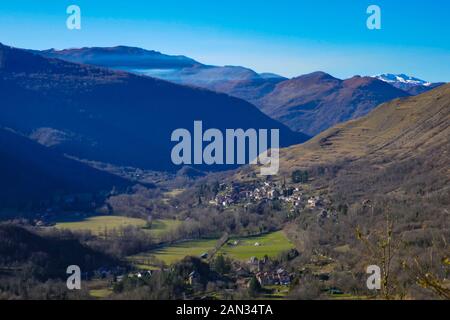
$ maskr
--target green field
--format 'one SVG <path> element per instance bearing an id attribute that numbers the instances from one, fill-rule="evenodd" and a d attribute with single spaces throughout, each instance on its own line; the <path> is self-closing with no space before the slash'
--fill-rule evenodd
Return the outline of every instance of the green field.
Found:
<path id="1" fill-rule="evenodd" d="M 147 264 L 145 260 L 152 260 L 153 258 L 163 262 L 168 265 L 172 264 L 181 260 L 187 256 L 193 256 L 198 257 L 204 253 L 208 252 L 214 248 L 217 242 L 217 238 L 212 240 L 200 240 L 185 242 L 170 246 L 161 248 L 150 252 L 136 255 L 129 258 L 132 261 L 139 261 L 139 265 L 143 266 Z"/>
<path id="2" fill-rule="evenodd" d="M 108 297 L 114 292 L 110 289 L 93 289 L 95 290 L 90 290 L 89 293 L 93 298 L 99 299 L 103 299 Z"/>
<path id="3" fill-rule="evenodd" d="M 103 299 L 109 297 L 113 292 L 111 288 L 110 289 L 110 284 L 108 280 L 94 280 L 90 281 L 86 281 L 85 284 L 86 289 L 88 289 L 90 296 L 96 299 Z"/>
<path id="4" fill-rule="evenodd" d="M 183 222 L 176 220 L 160 219 L 158 220 L 154 220 L 152 223 L 150 231 L 152 236 L 157 238 L 161 237 L 165 233 L 169 231 L 177 229 L 182 223 Z"/>
<path id="5" fill-rule="evenodd" d="M 73 231 L 90 231 L 94 234 L 98 235 L 103 234 L 105 230 L 110 231 L 123 227 L 130 226 L 134 226 L 144 228 L 146 224 L 146 220 L 119 216 L 96 216 L 78 220 L 75 219 L 71 221 L 57 222 L 55 227 L 59 229 L 65 229 Z"/>
<path id="6" fill-rule="evenodd" d="M 264 288 L 271 291 L 271 293 L 267 293 L 263 295 L 264 300 L 285 300 L 287 296 L 289 293 L 289 288 L 285 286 L 277 285 L 274 285 L 270 286 L 265 286 Z"/>
<path id="7" fill-rule="evenodd" d="M 232 238 L 228 243 L 231 244 L 238 240 L 238 245 L 234 246 L 226 244 L 219 250 L 219 254 L 223 254 L 236 260 L 247 261 L 252 257 L 262 258 L 266 255 L 270 257 L 277 257 L 280 253 L 294 248 L 293 244 L 291 244 L 282 231 L 255 237 Z M 181 260 L 187 256 L 193 256 L 198 257 L 204 253 L 208 252 L 214 248 L 218 239 L 206 240 L 201 240 L 185 242 L 170 246 L 163 247 L 153 251 L 136 255 L 129 257 L 129 260 L 135 263 L 138 268 L 145 269 L 153 268 L 155 261 L 161 261 L 168 265 L 172 264 Z M 255 246 L 255 243 L 259 243 L 261 246 Z"/>
<path id="8" fill-rule="evenodd" d="M 73 231 L 89 231 L 96 235 L 103 235 L 106 231 L 110 231 L 121 228 L 121 227 L 132 226 L 140 228 L 145 228 L 147 223 L 145 220 L 120 216 L 94 216 L 82 219 L 72 218 L 62 221 L 56 222 L 55 227 L 59 229 L 65 229 Z M 157 238 L 161 237 L 164 233 L 177 228 L 181 223 L 180 221 L 172 220 L 154 220 L 152 223 L 151 229 L 145 229 L 153 236 Z"/>
<path id="9" fill-rule="evenodd" d="M 235 260 L 246 261 L 253 257 L 260 259 L 266 255 L 270 257 L 277 257 L 280 253 L 294 248 L 294 245 L 288 240 L 283 231 L 279 231 L 256 237 L 236 238 L 231 239 L 219 252 Z M 231 245 L 237 240 L 238 245 Z M 257 242 L 260 246 L 254 246 Z"/>

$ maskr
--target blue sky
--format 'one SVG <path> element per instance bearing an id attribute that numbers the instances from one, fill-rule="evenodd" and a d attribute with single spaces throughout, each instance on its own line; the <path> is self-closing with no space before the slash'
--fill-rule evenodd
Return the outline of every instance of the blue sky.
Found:
<path id="1" fill-rule="evenodd" d="M 342 78 L 357 75 L 370 75 L 387 72 L 406 73 L 432 81 L 450 81 L 450 26 L 449 22 L 450 1 L 398 0 L 231 0 L 194 0 L 190 1 L 172 0 L 157 1 L 153 0 L 106 1 L 102 0 L 16 0 L 0 2 L 0 42 L 17 47 L 38 49 L 95 46 L 129 45 L 152 49 L 171 54 L 184 54 L 205 63 L 219 65 L 243 65 L 261 72 L 273 72 L 291 77 L 319 70 L 325 71 Z M 82 13 L 82 30 L 72 32 L 65 27 L 66 9 L 71 3 L 80 6 Z M 380 5 L 382 12 L 382 30 L 371 31 L 366 28 L 366 8 L 372 4 Z"/>

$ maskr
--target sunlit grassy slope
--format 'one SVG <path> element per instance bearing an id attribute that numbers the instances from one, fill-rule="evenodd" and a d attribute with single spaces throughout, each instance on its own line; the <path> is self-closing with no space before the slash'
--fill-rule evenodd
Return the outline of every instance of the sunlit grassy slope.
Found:
<path id="1" fill-rule="evenodd" d="M 261 236 L 244 238 L 231 239 L 219 252 L 234 259 L 243 261 L 255 257 L 260 259 L 267 255 L 269 257 L 277 257 L 280 253 L 294 248 L 293 244 L 289 241 L 283 232 L 279 231 Z M 233 245 L 236 241 L 237 245 Z"/>
<path id="2" fill-rule="evenodd" d="M 160 261 L 162 261 L 168 265 L 172 264 L 181 260 L 186 256 L 190 256 L 199 257 L 204 253 L 208 252 L 214 248 L 217 242 L 216 238 L 211 240 L 200 240 L 185 242 L 170 246 L 165 247 L 146 253 L 140 254 L 130 257 L 131 260 L 144 262 L 143 261 L 151 258 L 155 258 Z"/>
<path id="3" fill-rule="evenodd" d="M 143 227 L 146 225 L 146 221 L 142 219 L 131 218 L 127 217 L 117 216 L 95 216 L 84 219 L 65 222 L 56 223 L 55 227 L 59 229 L 67 229 L 73 231 L 89 231 L 97 235 L 104 233 L 106 229 L 106 231 L 110 231 L 124 227 L 129 226 Z"/>
<path id="4" fill-rule="evenodd" d="M 96 235 L 101 235 L 108 231 L 108 232 L 119 229 L 123 227 L 132 226 L 140 228 L 146 228 L 147 222 L 143 219 L 132 218 L 120 216 L 94 216 L 89 218 L 81 219 L 72 218 L 68 221 L 60 222 L 56 223 L 55 227 L 59 229 L 67 229 L 73 231 L 89 231 Z M 155 238 L 159 238 L 164 235 L 164 233 L 177 228 L 181 223 L 180 221 L 172 220 L 158 219 L 153 221 L 150 229 L 144 229 L 147 231 Z"/>
<path id="5" fill-rule="evenodd" d="M 247 261 L 252 257 L 263 258 L 264 256 L 275 257 L 283 252 L 294 248 L 293 244 L 288 240 L 284 233 L 280 231 L 256 237 L 233 238 L 219 250 L 218 254 L 226 255 L 235 260 Z M 135 262 L 140 267 L 145 269 L 157 260 L 161 261 L 169 265 L 179 261 L 188 256 L 200 257 L 203 253 L 207 253 L 216 247 L 218 239 L 205 239 L 180 243 L 175 245 L 163 247 L 157 250 L 132 256 L 128 259 Z M 259 247 L 254 245 L 259 243 Z M 236 240 L 237 245 L 234 245 Z"/>
<path id="6" fill-rule="evenodd" d="M 421 95 L 403 99 L 397 99 L 381 105 L 365 117 L 338 125 L 322 133 L 306 143 L 280 150 L 280 173 L 278 177 L 289 175 L 293 170 L 334 163 L 340 161 L 354 161 L 363 158 L 370 161 L 385 158 L 392 160 L 401 160 L 437 149 L 446 144 L 450 135 L 450 83 Z M 238 173 L 235 179 L 245 179 L 244 175 L 248 173 L 248 168 Z"/>

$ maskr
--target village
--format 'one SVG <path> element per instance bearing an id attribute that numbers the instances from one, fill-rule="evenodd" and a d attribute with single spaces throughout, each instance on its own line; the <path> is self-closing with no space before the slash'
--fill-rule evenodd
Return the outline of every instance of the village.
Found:
<path id="1" fill-rule="evenodd" d="M 286 264 L 278 262 L 275 255 L 270 257 L 266 255 L 276 243 L 271 239 L 261 242 L 258 237 L 267 237 L 267 233 L 263 232 L 240 238 L 223 238 L 217 241 L 214 245 L 215 250 L 195 253 L 188 250 L 184 257 L 197 259 L 211 266 L 214 271 L 213 263 L 216 258 L 227 252 L 241 252 L 244 240 L 247 253 L 245 259 L 230 259 L 230 270 L 224 275 L 224 279 L 208 279 L 205 285 L 205 278 L 194 269 L 188 274 L 183 275 L 184 283 L 191 291 L 208 296 L 207 284 L 213 282 L 218 291 L 231 296 L 237 291 L 247 292 L 255 280 L 264 292 L 281 292 L 288 293 L 293 282 L 300 275 L 287 271 Z M 318 220 L 330 219 L 336 216 L 330 200 L 325 196 L 310 189 L 308 183 L 289 183 L 269 180 L 263 181 L 223 183 L 217 185 L 217 190 L 212 197 L 198 203 L 224 211 L 240 208 L 246 210 L 252 210 L 261 205 L 275 205 L 279 208 L 278 212 L 284 212 L 289 219 L 294 219 L 302 215 L 306 215 Z M 83 274 L 83 279 L 92 284 L 102 283 L 102 290 L 113 292 L 122 287 L 144 285 L 153 279 L 158 279 L 162 273 L 170 273 L 174 271 L 174 264 L 162 262 L 150 252 L 151 259 L 147 260 L 132 259 L 127 261 L 132 263 L 122 267 L 103 267 L 93 272 Z M 96 199 L 91 197 L 72 196 L 61 199 L 63 205 L 72 207 L 81 203 L 87 203 L 92 207 Z M 50 207 L 33 223 L 39 227 L 54 227 L 55 223 L 52 218 L 54 210 Z M 89 221 L 90 215 L 84 211 L 77 211 L 69 216 L 75 221 Z M 161 243 L 162 250 L 170 250 L 178 244 Z M 285 250 L 290 255 L 295 256 L 299 254 L 294 248 Z M 195 299 L 197 295 L 191 293 L 184 298 L 188 299 Z M 104 219 L 113 217 L 107 214 Z M 183 246 L 182 240 L 179 246 Z"/>
<path id="2" fill-rule="evenodd" d="M 232 293 L 238 290 L 248 290 L 252 279 L 256 279 L 262 288 L 278 288 L 275 290 L 288 292 L 292 282 L 296 275 L 287 271 L 279 265 L 276 264 L 267 256 L 260 259 L 256 257 L 252 257 L 247 261 L 232 261 L 230 267 L 228 274 L 222 279 L 214 279 L 213 281 L 220 287 L 227 287 L 223 291 Z M 153 270 L 137 269 L 132 270 L 121 268 L 110 269 L 103 267 L 92 273 L 83 273 L 83 279 L 90 281 L 104 281 L 111 288 L 122 285 L 122 283 L 130 281 L 136 285 L 147 282 L 153 277 L 163 272 L 169 272 L 173 271 L 173 267 L 168 267 Z M 194 270 L 184 279 L 186 285 L 192 288 L 198 288 L 204 286 L 204 278 L 198 271 Z M 203 254 L 198 257 L 192 257 L 208 262 L 209 255 Z M 298 254 L 293 249 L 292 254 Z M 230 243 L 226 245 L 237 245 Z M 185 299 L 190 299 L 187 295 Z"/>
<path id="3" fill-rule="evenodd" d="M 274 201 L 280 201 L 283 206 L 292 214 L 298 214 L 303 210 L 311 210 L 317 213 L 317 217 L 321 219 L 331 218 L 335 216 L 336 212 L 329 209 L 331 206 L 331 201 L 322 196 L 312 195 L 305 189 L 300 186 L 294 187 L 287 187 L 284 183 L 280 184 L 275 182 L 261 182 L 259 181 L 252 184 L 220 184 L 220 191 L 215 198 L 209 202 L 210 205 L 222 208 L 224 209 L 240 205 L 246 208 L 253 204 L 268 203 Z"/>
<path id="4" fill-rule="evenodd" d="M 257 181 L 249 184 L 238 183 L 228 184 L 224 183 L 219 185 L 217 195 L 209 201 L 209 205 L 225 210 L 235 207 L 247 208 L 252 205 L 277 201 L 282 204 L 283 208 L 293 216 L 308 212 L 319 219 L 329 219 L 336 216 L 336 212 L 332 208 L 330 200 L 321 195 L 312 195 L 305 186 L 300 185 L 287 187 L 284 183 Z M 261 257 L 254 256 L 244 261 L 232 260 L 230 274 L 234 289 L 247 289 L 250 285 L 251 280 L 255 278 L 261 287 L 266 288 L 276 287 L 280 290 L 284 290 L 288 291 L 296 275 L 287 271 L 279 264 L 267 256 Z M 136 280 L 143 279 L 162 271 L 158 270 L 138 270 L 115 278 L 117 282 L 123 281 L 124 277 L 132 278 Z M 194 287 L 198 285 L 201 280 L 200 274 L 193 270 L 185 280 L 186 284 Z M 202 253 L 195 257 L 208 263 L 212 261 L 217 252 L 208 252 Z M 239 240 L 227 239 L 220 244 L 221 247 L 231 247 L 238 248 L 241 244 Z M 250 245 L 263 250 L 261 242 L 255 241 Z M 299 255 L 294 248 L 290 254 Z"/>

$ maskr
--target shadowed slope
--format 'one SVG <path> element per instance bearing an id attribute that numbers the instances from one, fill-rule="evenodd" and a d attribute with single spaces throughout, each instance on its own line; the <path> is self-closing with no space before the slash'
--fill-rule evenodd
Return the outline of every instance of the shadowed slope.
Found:
<path id="1" fill-rule="evenodd" d="M 201 89 L 190 88 L 151 78 L 53 59 L 47 59 L 29 52 L 0 45 L 0 91 L 9 93 L 3 97 L 0 124 L 31 136 L 40 141 L 42 137 L 56 133 L 64 139 L 53 139 L 51 143 L 53 149 L 78 158 L 155 170 L 179 170 L 171 162 L 171 150 L 174 145 L 171 141 L 171 135 L 174 130 L 184 128 L 192 131 L 194 121 L 203 120 L 204 129 L 217 128 L 223 132 L 227 129 L 280 129 L 280 145 L 287 146 L 305 141 L 309 137 L 291 131 L 283 125 L 269 118 L 252 105 L 239 99 Z M 204 169 L 220 170 L 226 167 L 204 167 Z"/>
<path id="2" fill-rule="evenodd" d="M 98 193 L 103 192 L 107 193 L 115 187 L 125 187 L 131 183 L 118 177 L 92 168 L 77 161 L 71 160 L 53 151 L 11 131 L 0 129 L 0 210 L 8 208 L 18 208 L 29 209 L 42 201 L 50 201 L 58 197 L 74 194 Z"/>

